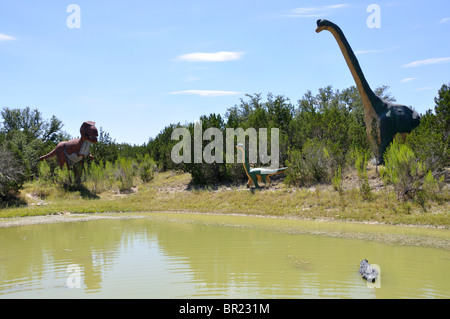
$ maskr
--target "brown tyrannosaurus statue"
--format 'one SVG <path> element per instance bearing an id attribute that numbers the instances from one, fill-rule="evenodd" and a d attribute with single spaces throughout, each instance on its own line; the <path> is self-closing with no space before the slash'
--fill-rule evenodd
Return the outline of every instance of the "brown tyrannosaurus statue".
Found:
<path id="1" fill-rule="evenodd" d="M 62 169 L 65 163 L 69 168 L 81 161 L 86 157 L 93 157 L 89 152 L 90 144 L 97 143 L 98 131 L 95 126 L 95 122 L 89 121 L 85 121 L 82 125 L 80 129 L 80 138 L 62 142 L 58 143 L 55 149 L 48 154 L 40 157 L 40 161 L 46 159 L 56 156 L 61 169 Z"/>

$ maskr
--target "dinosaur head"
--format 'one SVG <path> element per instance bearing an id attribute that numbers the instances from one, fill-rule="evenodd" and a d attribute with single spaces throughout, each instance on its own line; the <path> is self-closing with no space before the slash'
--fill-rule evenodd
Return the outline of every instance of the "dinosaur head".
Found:
<path id="1" fill-rule="evenodd" d="M 80 129 L 81 138 L 82 140 L 86 140 L 92 143 L 97 143 L 98 134 L 98 130 L 95 126 L 95 122 L 89 121 L 85 121 L 82 125 Z"/>
<path id="2" fill-rule="evenodd" d="M 321 19 L 317 20 L 317 27 L 315 31 L 318 33 L 319 33 L 324 30 L 329 30 L 330 27 L 334 27 L 335 25 L 335 24 L 328 20 L 324 19 Z"/>
<path id="3" fill-rule="evenodd" d="M 237 149 L 243 151 L 244 153 L 244 145 L 240 143 L 238 143 L 236 147 Z"/>

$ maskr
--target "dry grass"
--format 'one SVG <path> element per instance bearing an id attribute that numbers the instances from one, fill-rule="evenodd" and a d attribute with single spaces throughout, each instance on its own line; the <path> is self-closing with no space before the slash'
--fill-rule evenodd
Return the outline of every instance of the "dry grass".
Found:
<path id="1" fill-rule="evenodd" d="M 266 216 L 294 217 L 305 219 L 337 220 L 381 223 L 436 226 L 446 228 L 450 227 L 449 191 L 447 186 L 437 200 L 427 202 L 426 212 L 420 204 L 412 202 L 399 202 L 394 192 L 382 184 L 375 171 L 369 170 L 369 180 L 373 194 L 371 201 L 364 200 L 359 192 L 356 172 L 350 172 L 343 178 L 343 192 L 336 192 L 331 185 L 318 185 L 308 188 L 289 187 L 282 182 L 282 178 L 275 181 L 269 187 L 254 191 L 246 188 L 244 183 L 240 185 L 222 185 L 205 189 L 192 187 L 190 175 L 173 172 L 160 173 L 150 183 L 138 185 L 126 194 L 115 191 L 92 194 L 86 189 L 66 191 L 61 189 L 48 189 L 38 192 L 35 184 L 26 185 L 20 196 L 27 205 L 22 207 L 8 208 L 0 210 L 0 217 L 6 217 L 70 213 L 121 212 L 154 211 L 175 211 L 209 213 L 261 215 Z"/>

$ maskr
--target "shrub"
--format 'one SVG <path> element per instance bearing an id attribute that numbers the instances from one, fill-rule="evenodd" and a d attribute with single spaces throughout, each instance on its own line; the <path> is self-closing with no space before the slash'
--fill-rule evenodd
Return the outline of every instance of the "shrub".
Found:
<path id="1" fill-rule="evenodd" d="M 310 181 L 309 175 L 302 152 L 299 150 L 288 151 L 288 159 L 286 162 L 287 168 L 285 182 L 290 185 L 291 184 L 302 186 L 306 185 Z"/>
<path id="2" fill-rule="evenodd" d="M 438 179 L 435 178 L 432 173 L 430 169 L 426 175 L 425 175 L 422 188 L 426 195 L 430 198 L 436 200 L 438 196 L 442 191 L 444 184 L 444 175 L 443 175 Z"/>
<path id="3" fill-rule="evenodd" d="M 74 170 L 68 170 L 66 166 L 63 166 L 62 170 L 59 166 L 57 166 L 54 171 L 54 180 L 57 186 L 61 187 L 65 189 L 74 186 L 75 177 L 73 171 Z"/>
<path id="4" fill-rule="evenodd" d="M 109 183 L 105 177 L 105 173 L 106 171 L 101 160 L 100 159 L 99 165 L 92 161 L 89 166 L 86 162 L 85 165 L 85 181 L 88 187 L 92 192 L 97 193 L 107 189 Z"/>
<path id="5" fill-rule="evenodd" d="M 364 200 L 372 200 L 373 196 L 370 185 L 369 184 L 367 171 L 367 167 L 369 155 L 367 152 L 359 149 L 355 149 L 352 155 L 355 161 L 355 168 L 357 169 L 359 184 L 360 192 Z"/>
<path id="6" fill-rule="evenodd" d="M 434 114 L 430 109 L 422 117 L 420 125 L 408 136 L 407 142 L 422 163 L 426 166 L 427 170 L 431 170 L 434 176 L 441 175 L 445 169 L 450 165 L 450 85 L 444 84 L 439 91 L 435 101 Z"/>
<path id="7" fill-rule="evenodd" d="M 333 176 L 332 182 L 333 188 L 341 194 L 342 194 L 343 190 L 342 177 L 341 166 L 339 165 L 338 169 L 335 173 L 334 178 Z"/>
<path id="8" fill-rule="evenodd" d="M 157 166 L 154 160 L 147 154 L 146 153 L 139 167 L 139 175 L 141 179 L 144 183 L 148 183 L 150 181 L 154 178 L 157 171 Z"/>
<path id="9" fill-rule="evenodd" d="M 301 186 L 330 181 L 331 161 L 331 157 L 325 142 L 317 139 L 311 139 L 306 141 L 301 151 L 295 150 L 289 152 L 289 156 L 287 162 L 288 169 L 287 174 L 287 183 L 299 184 Z"/>
<path id="10" fill-rule="evenodd" d="M 116 163 L 115 171 L 115 175 L 119 183 L 119 190 L 122 191 L 130 190 L 134 185 L 134 178 L 136 175 L 136 162 L 129 158 L 120 157 Z"/>
<path id="11" fill-rule="evenodd" d="M 43 185 L 46 184 L 50 184 L 53 182 L 53 178 L 51 168 L 48 162 L 46 161 L 40 161 L 38 164 L 38 183 Z"/>
<path id="12" fill-rule="evenodd" d="M 413 198 L 421 188 L 422 181 L 424 170 L 424 165 L 419 160 L 409 146 L 396 140 L 394 140 L 388 149 L 385 154 L 385 166 L 380 169 L 380 174 L 385 182 L 392 183 L 399 199 L 405 200 Z"/>
<path id="13" fill-rule="evenodd" d="M 24 175 L 23 170 L 20 164 L 10 151 L 5 149 L 0 146 L 0 197 L 3 197 L 9 193 L 9 192 L 16 193 L 18 192 L 22 185 L 24 180 Z"/>
<path id="14" fill-rule="evenodd" d="M 35 184 L 36 188 L 34 189 L 34 193 L 39 196 L 46 196 L 50 194 L 50 189 L 52 188 L 53 184 L 53 175 L 52 170 L 50 164 L 46 161 L 40 161 L 37 166 L 37 177 L 34 184 Z"/>
<path id="15" fill-rule="evenodd" d="M 305 162 L 311 176 L 315 181 L 319 182 L 323 182 L 328 181 L 329 177 L 330 158 L 329 153 L 326 147 L 324 142 L 317 139 L 313 139 L 307 141 L 303 147 L 302 152 L 305 159 Z"/>
<path id="16" fill-rule="evenodd" d="M 429 112 L 422 117 L 421 123 L 407 138 L 407 144 L 414 152 L 423 164 L 430 170 L 435 173 L 441 173 L 448 164 L 449 166 L 449 154 L 450 150 L 446 146 L 444 138 L 444 132 L 440 130 L 437 124 L 437 117 Z"/>

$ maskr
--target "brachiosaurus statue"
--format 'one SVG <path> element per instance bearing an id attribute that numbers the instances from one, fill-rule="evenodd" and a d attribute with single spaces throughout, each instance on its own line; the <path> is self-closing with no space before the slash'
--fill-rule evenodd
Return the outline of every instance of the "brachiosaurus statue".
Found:
<path id="1" fill-rule="evenodd" d="M 377 157 L 378 164 L 384 163 L 383 155 L 389 145 L 398 133 L 403 138 L 420 124 L 420 115 L 415 111 L 404 105 L 395 104 L 384 101 L 373 92 L 365 78 L 357 59 L 354 53 L 342 31 L 338 26 L 330 21 L 323 19 L 318 19 L 316 31 L 318 33 L 324 30 L 330 31 L 335 38 L 340 48 L 355 81 L 364 106 L 366 131 L 370 142 L 377 146 Z"/>
<path id="2" fill-rule="evenodd" d="M 251 187 L 252 184 L 254 184 L 256 188 L 259 188 L 258 181 L 261 182 L 262 180 L 265 184 L 270 181 L 270 177 L 277 174 L 281 173 L 287 170 L 287 167 L 275 169 L 265 168 L 251 168 L 247 160 L 245 153 L 245 149 L 243 144 L 239 143 L 236 147 L 241 153 L 242 159 L 242 163 L 243 163 L 246 174 L 249 179 L 246 187 Z"/>

